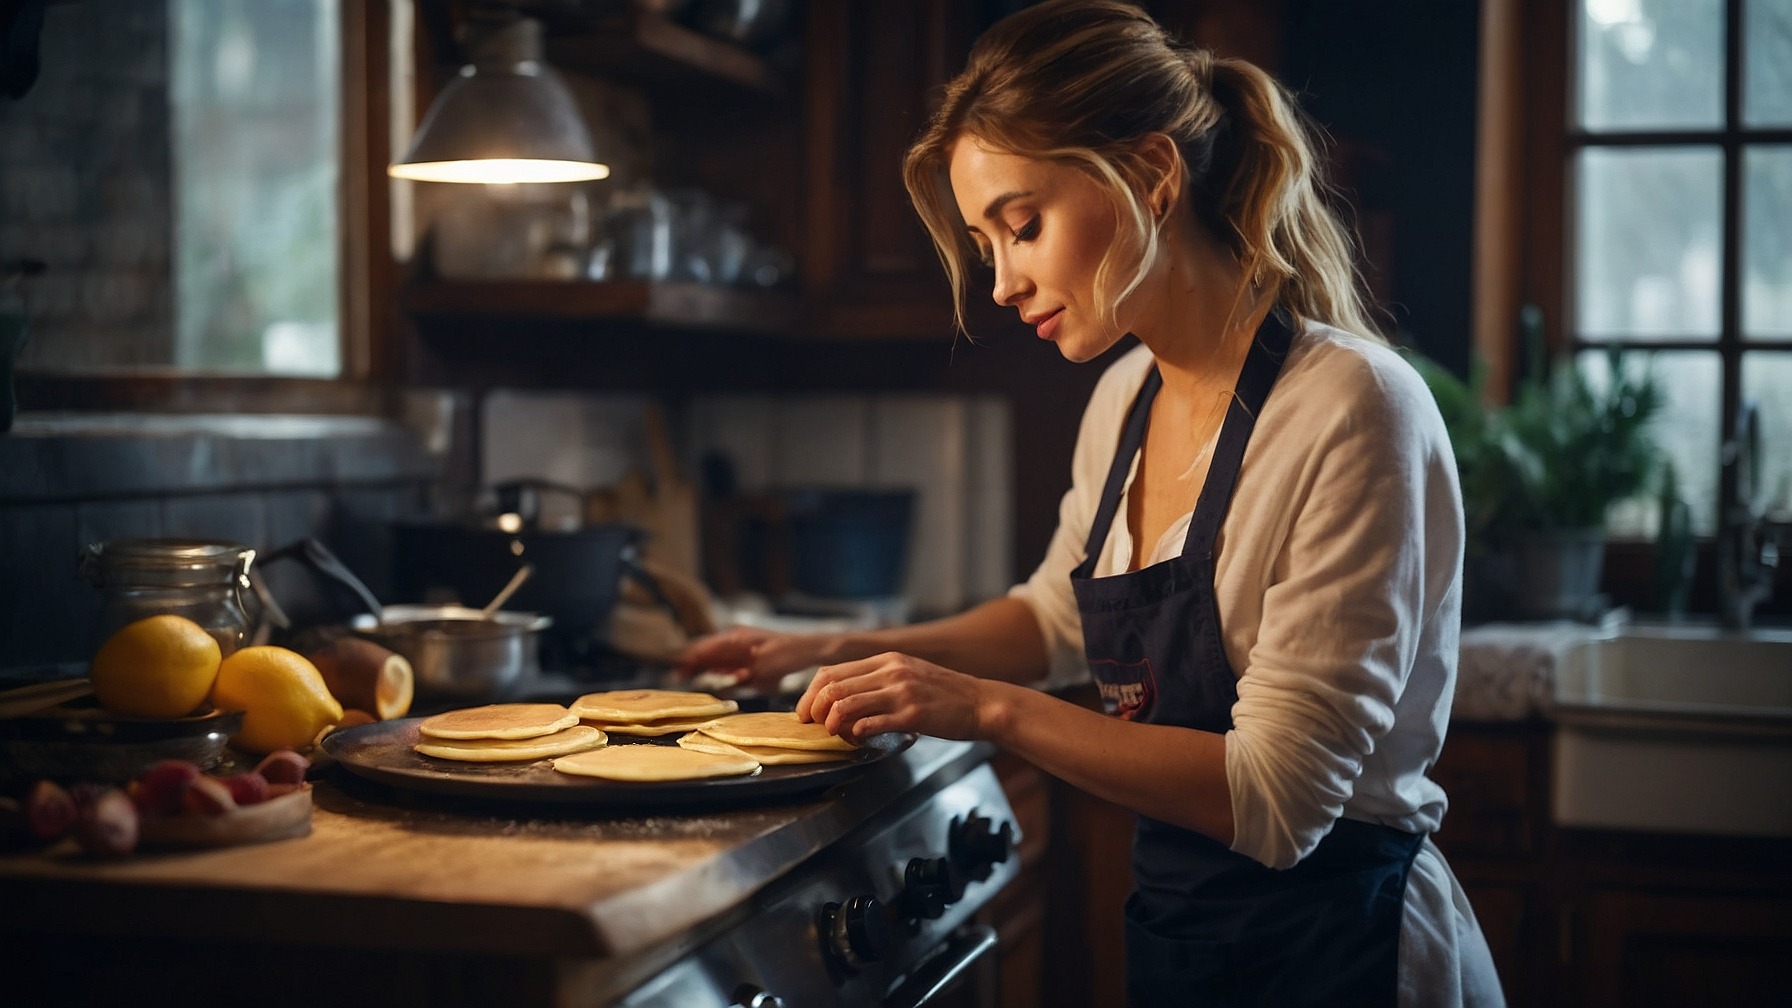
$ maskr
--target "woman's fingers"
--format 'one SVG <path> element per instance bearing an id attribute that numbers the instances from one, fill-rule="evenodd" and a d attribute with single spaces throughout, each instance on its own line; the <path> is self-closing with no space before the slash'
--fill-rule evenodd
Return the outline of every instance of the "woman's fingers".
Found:
<path id="1" fill-rule="evenodd" d="M 764 632 L 745 628 L 736 628 L 704 637 L 690 644 L 681 652 L 677 664 L 680 670 L 688 672 L 750 668 L 753 663 L 754 649 L 765 637 Z"/>
<path id="2" fill-rule="evenodd" d="M 797 704 L 798 718 L 825 724 L 830 731 L 853 742 L 884 731 L 911 731 L 948 738 L 970 738 L 975 731 L 977 692 L 976 679 L 903 654 L 889 653 L 860 661 L 822 667 Z"/>

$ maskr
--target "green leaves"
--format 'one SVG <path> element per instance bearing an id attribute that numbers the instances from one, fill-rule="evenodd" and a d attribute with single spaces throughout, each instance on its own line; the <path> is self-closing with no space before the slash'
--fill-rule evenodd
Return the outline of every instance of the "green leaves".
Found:
<path id="1" fill-rule="evenodd" d="M 1509 408 L 1486 406 L 1483 396 L 1484 375 L 1477 363 L 1467 384 L 1443 367 L 1417 354 L 1407 355 L 1436 398 L 1455 452 L 1471 549 L 1483 548 L 1488 540 L 1509 531 L 1601 528 L 1610 505 L 1648 488 L 1662 457 L 1649 425 L 1666 402 L 1648 359 L 1636 368 L 1621 350 L 1611 349 L 1599 381 L 1586 365 L 1563 356 L 1542 379 L 1534 377 L 1520 385 Z"/>
<path id="2" fill-rule="evenodd" d="M 1518 475 L 1507 519 L 1512 527 L 1545 530 L 1603 527 L 1608 506 L 1646 489 L 1660 462 L 1660 451 L 1648 426 L 1663 406 L 1663 396 L 1647 361 L 1639 372 L 1627 367 L 1621 350 L 1608 350 L 1606 381 L 1596 386 L 1585 368 L 1569 358 L 1559 359 L 1545 380 L 1522 384 L 1511 407 L 1498 417 L 1504 431 L 1501 444 Z"/>

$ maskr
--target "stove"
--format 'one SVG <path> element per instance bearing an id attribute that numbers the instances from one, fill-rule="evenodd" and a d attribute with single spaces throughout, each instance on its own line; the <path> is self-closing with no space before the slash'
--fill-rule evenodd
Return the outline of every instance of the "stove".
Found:
<path id="1" fill-rule="evenodd" d="M 692 950 L 617 1002 L 627 1008 L 697 1008 L 703 1006 L 754 1008 L 881 1005 L 902 1008 L 926 1005 L 993 1003 L 995 934 L 972 920 L 978 911 L 1018 873 L 1015 818 L 991 766 L 986 761 L 941 787 L 911 791 L 714 921 L 692 933 Z"/>

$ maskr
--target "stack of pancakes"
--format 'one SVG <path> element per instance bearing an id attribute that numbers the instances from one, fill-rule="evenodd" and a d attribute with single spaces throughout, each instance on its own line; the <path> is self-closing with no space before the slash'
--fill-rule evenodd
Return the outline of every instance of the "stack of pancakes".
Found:
<path id="1" fill-rule="evenodd" d="M 455 710 L 425 718 L 419 727 L 420 739 L 413 748 L 426 756 L 470 762 L 517 762 L 560 756 L 601 747 L 608 741 L 601 729 L 581 724 L 579 716 L 563 705 L 543 703 L 510 703 Z"/>
<path id="2" fill-rule="evenodd" d="M 738 713 L 738 704 L 707 693 L 669 690 L 639 689 L 585 694 L 568 706 L 540 703 L 497 704 L 447 712 L 423 720 L 415 750 L 432 757 L 472 762 L 521 761 L 552 758 L 555 771 L 612 780 L 660 782 L 755 774 L 765 765 L 825 762 L 852 759 L 858 747 L 828 732 L 824 725 L 800 722 L 793 712 Z M 612 737 L 626 736 L 643 741 L 678 734 L 677 745 L 608 745 Z"/>

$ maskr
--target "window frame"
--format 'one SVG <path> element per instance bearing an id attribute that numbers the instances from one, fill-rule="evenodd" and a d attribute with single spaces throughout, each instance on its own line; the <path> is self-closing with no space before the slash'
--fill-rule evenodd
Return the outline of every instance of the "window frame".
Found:
<path id="1" fill-rule="evenodd" d="M 1490 365 L 1490 397 L 1508 400 L 1522 352 L 1515 321 L 1517 305 L 1528 302 L 1544 308 L 1546 346 L 1552 354 L 1622 348 L 1710 352 L 1719 355 L 1721 370 L 1719 447 L 1733 436 L 1737 409 L 1742 399 L 1742 358 L 1748 351 L 1792 352 L 1792 344 L 1782 339 L 1748 340 L 1742 331 L 1742 215 L 1744 152 L 1750 147 L 1792 143 L 1792 127 L 1746 127 L 1742 123 L 1745 0 L 1724 0 L 1724 123 L 1715 130 L 1587 131 L 1573 124 L 1580 4 L 1549 0 L 1488 0 L 1483 12 L 1483 90 L 1502 87 L 1521 97 L 1482 125 L 1481 172 L 1493 174 L 1492 191 L 1503 199 L 1483 200 L 1477 223 L 1478 241 L 1476 350 Z M 1574 306 L 1575 223 L 1574 174 L 1578 151 L 1589 148 L 1618 149 L 1641 146 L 1699 146 L 1720 148 L 1724 159 L 1719 329 L 1716 341 L 1686 339 L 1582 338 Z M 1504 242 L 1489 242 L 1478 235 L 1485 229 L 1513 232 Z M 1493 215 L 1520 213 L 1524 222 L 1516 227 L 1498 223 Z M 1722 498 L 1714 502 L 1721 512 L 1735 502 Z M 1501 287 L 1502 270 L 1513 278 Z"/>
<path id="2" fill-rule="evenodd" d="M 20 410 L 38 410 L 269 413 L 376 414 L 389 413 L 386 386 L 401 378 L 398 303 L 399 265 L 392 256 L 391 193 L 385 169 L 391 154 L 391 61 L 393 6 L 396 0 L 341 3 L 341 168 L 338 193 L 338 249 L 341 285 L 338 312 L 342 370 L 334 379 L 224 373 L 171 366 L 88 372 L 20 367 L 14 378 Z"/>

